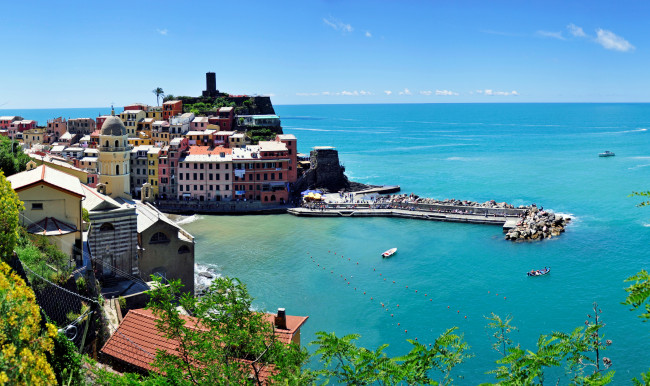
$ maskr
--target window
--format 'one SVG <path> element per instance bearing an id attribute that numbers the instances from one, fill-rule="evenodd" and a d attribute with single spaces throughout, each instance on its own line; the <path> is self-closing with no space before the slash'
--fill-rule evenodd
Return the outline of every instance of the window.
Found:
<path id="1" fill-rule="evenodd" d="M 204 169 L 204 165 L 202 162 L 200 165 L 200 169 Z"/>
<path id="2" fill-rule="evenodd" d="M 183 174 L 181 173 L 179 173 L 179 180 L 183 180 Z"/>
<path id="3" fill-rule="evenodd" d="M 209 173 L 211 174 L 208 174 L 208 178 L 210 181 L 213 180 L 213 174 Z"/>
<path id="4" fill-rule="evenodd" d="M 100 231 L 113 231 L 115 230 L 114 226 L 110 223 L 103 223 L 100 227 Z"/>
<path id="5" fill-rule="evenodd" d="M 192 164 L 194 165 L 194 169 L 197 169 L 197 164 Z"/>
<path id="6" fill-rule="evenodd" d="M 283 176 L 282 178 L 282 174 L 280 171 L 278 179 L 282 180 Z"/>
<path id="7" fill-rule="evenodd" d="M 267 173 L 264 173 L 264 179 L 265 181 L 268 180 L 268 176 Z"/>
<path id="8" fill-rule="evenodd" d="M 229 180 L 229 174 L 225 174 L 225 180 Z"/>
<path id="9" fill-rule="evenodd" d="M 191 251 L 189 247 L 185 245 L 182 245 L 178 250 L 178 254 L 182 254 L 191 253 Z"/>
<path id="10" fill-rule="evenodd" d="M 41 203 L 32 203 L 32 210 L 42 210 L 43 208 L 43 204 Z"/>
<path id="11" fill-rule="evenodd" d="M 252 181 L 253 179 L 253 174 L 249 174 L 249 181 Z"/>
<path id="12" fill-rule="evenodd" d="M 183 190 L 183 185 L 179 185 L 179 191 L 182 192 Z"/>
<path id="13" fill-rule="evenodd" d="M 196 181 L 197 179 L 197 173 L 193 173 L 193 180 Z"/>
<path id="14" fill-rule="evenodd" d="M 170 240 L 165 234 L 161 232 L 156 232 L 151 238 L 149 242 L 151 244 L 165 244 L 170 242 Z"/>

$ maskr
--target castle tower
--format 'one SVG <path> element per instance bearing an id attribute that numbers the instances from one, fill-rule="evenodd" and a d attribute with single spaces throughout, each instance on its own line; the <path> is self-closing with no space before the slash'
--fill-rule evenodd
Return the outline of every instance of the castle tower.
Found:
<path id="1" fill-rule="evenodd" d="M 105 193 L 113 198 L 121 197 L 131 199 L 130 193 L 130 172 L 129 168 L 130 158 L 130 147 L 128 144 L 126 129 L 120 118 L 113 116 L 109 116 L 103 123 L 99 138 L 99 153 L 97 162 L 99 178 L 99 183 L 105 186 Z"/>

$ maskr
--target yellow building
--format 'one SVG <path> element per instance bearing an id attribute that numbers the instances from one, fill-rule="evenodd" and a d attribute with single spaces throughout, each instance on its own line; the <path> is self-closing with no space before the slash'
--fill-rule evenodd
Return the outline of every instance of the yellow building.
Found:
<path id="1" fill-rule="evenodd" d="M 161 107 L 153 107 L 148 111 L 146 113 L 146 118 L 153 118 L 155 122 L 156 121 L 160 120 L 161 122 L 163 119 L 163 112 Z M 153 109 L 159 109 L 157 110 L 151 110 Z"/>
<path id="2" fill-rule="evenodd" d="M 44 165 L 7 177 L 25 207 L 20 216 L 21 223 L 30 233 L 47 236 L 49 240 L 58 246 L 65 253 L 77 260 L 81 260 L 82 246 L 82 200 L 85 196 L 79 178 Z"/>
<path id="3" fill-rule="evenodd" d="M 29 148 L 36 144 L 43 144 L 43 141 L 46 134 L 46 129 L 41 127 L 36 128 L 27 130 L 23 132 L 23 141 L 26 147 Z"/>
<path id="4" fill-rule="evenodd" d="M 157 196 L 159 191 L 158 176 L 159 156 L 162 148 L 157 147 L 153 147 L 147 152 L 148 174 L 148 181 L 152 188 L 154 198 L 156 196 Z"/>
<path id="5" fill-rule="evenodd" d="M 146 117 L 146 112 L 143 110 L 126 110 L 119 114 L 119 116 L 123 123 L 126 129 L 128 137 L 135 137 L 136 130 L 139 122 L 143 121 Z"/>
<path id="6" fill-rule="evenodd" d="M 120 119 L 115 116 L 109 116 L 103 123 L 99 138 L 99 153 L 97 162 L 99 171 L 99 183 L 97 187 L 99 191 L 113 198 L 122 197 L 130 199 L 130 152 L 131 148 L 128 143 L 126 128 Z"/>
<path id="7" fill-rule="evenodd" d="M 136 137 L 132 138 L 128 138 L 128 142 L 131 146 L 135 147 L 143 145 L 152 145 L 152 141 L 151 138 L 147 138 Z"/>

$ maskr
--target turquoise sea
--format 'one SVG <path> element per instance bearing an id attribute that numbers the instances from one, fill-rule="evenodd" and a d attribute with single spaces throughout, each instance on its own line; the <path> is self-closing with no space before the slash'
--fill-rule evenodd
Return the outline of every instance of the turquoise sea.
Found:
<path id="1" fill-rule="evenodd" d="M 247 285 L 258 309 L 272 311 L 284 306 L 289 314 L 310 316 L 302 331 L 302 343 L 308 347 L 317 330 L 334 331 L 339 335 L 360 334 L 359 344 L 373 349 L 385 342 L 390 355 L 406 354 L 410 347 L 407 338 L 429 343 L 448 328 L 457 326 L 476 356 L 454 370 L 465 377 L 460 384 L 476 384 L 494 379 L 484 373 L 495 368 L 499 354 L 491 348 L 492 341 L 484 317 L 493 312 L 503 316 L 511 314 L 518 329 L 511 338 L 532 350 L 540 333 L 569 332 L 584 323 L 595 301 L 602 310 L 605 337 L 614 342 L 603 354 L 612 359 L 616 373 L 614 384 L 629 384 L 629 380 L 650 367 L 650 328 L 622 303 L 626 295 L 624 279 L 642 269 L 650 269 L 650 209 L 635 206 L 641 199 L 627 197 L 633 191 L 650 190 L 650 104 L 397 104 L 393 105 L 323 105 L 275 106 L 286 132 L 297 135 L 299 151 L 308 154 L 312 146 L 327 145 L 336 147 L 351 179 L 372 184 L 400 184 L 403 192 L 441 199 L 454 198 L 483 202 L 492 199 L 517 205 L 533 203 L 574 218 L 566 232 L 557 238 L 534 243 L 514 243 L 504 240 L 500 227 L 384 218 L 298 218 L 287 215 L 259 216 L 193 216 L 183 226 L 197 238 L 196 259 L 201 269 L 210 267 L 220 274 L 237 277 Z M 525 272 L 551 265 L 552 274 L 530 279 Z M 382 261 L 380 253 L 394 246 L 399 249 L 394 257 Z M 616 153 L 615 157 L 599 159 L 598 154 L 606 149 Z"/>

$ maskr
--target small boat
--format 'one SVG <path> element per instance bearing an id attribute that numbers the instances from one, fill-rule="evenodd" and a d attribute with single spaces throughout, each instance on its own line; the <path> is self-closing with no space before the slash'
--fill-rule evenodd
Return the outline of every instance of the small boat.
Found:
<path id="1" fill-rule="evenodd" d="M 615 156 L 615 153 L 614 153 L 610 151 L 606 151 L 602 153 L 599 153 L 599 157 L 610 157 Z"/>
<path id="2" fill-rule="evenodd" d="M 397 249 L 398 248 L 393 248 L 388 250 L 383 253 L 382 252 L 382 257 L 385 258 L 387 258 L 391 256 L 396 253 Z"/>
<path id="3" fill-rule="evenodd" d="M 528 276 L 541 276 L 550 273 L 550 267 L 540 270 L 532 270 L 528 272 L 527 273 Z"/>

